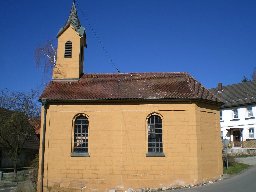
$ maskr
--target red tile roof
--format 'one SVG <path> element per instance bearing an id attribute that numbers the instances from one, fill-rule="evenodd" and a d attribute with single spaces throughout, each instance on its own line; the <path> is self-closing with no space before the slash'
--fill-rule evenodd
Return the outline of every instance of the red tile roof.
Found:
<path id="1" fill-rule="evenodd" d="M 101 100 L 107 100 L 111 99 L 115 100 L 124 99 L 161 100 L 169 99 L 188 100 L 194 99 L 215 102 L 220 102 L 214 95 L 206 89 L 197 81 L 187 73 L 128 73 L 122 74 L 84 74 L 80 79 L 75 81 L 61 80 L 54 80 L 50 82 L 39 99 L 44 99 L 57 101 L 78 100 L 88 101 Z"/>

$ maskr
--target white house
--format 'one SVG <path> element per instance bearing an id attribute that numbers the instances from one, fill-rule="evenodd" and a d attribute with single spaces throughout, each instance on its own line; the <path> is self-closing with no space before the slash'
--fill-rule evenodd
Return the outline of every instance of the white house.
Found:
<path id="1" fill-rule="evenodd" d="M 249 81 L 247 82 L 241 82 L 241 83 L 224 86 L 220 83 L 217 88 L 211 90 L 220 97 L 224 104 L 223 105 L 220 112 L 220 117 L 221 135 L 222 139 L 227 139 L 231 141 L 233 147 L 251 147 L 256 148 L 256 137 L 255 133 L 256 125 L 256 118 L 255 120 L 256 112 L 256 81 Z"/>

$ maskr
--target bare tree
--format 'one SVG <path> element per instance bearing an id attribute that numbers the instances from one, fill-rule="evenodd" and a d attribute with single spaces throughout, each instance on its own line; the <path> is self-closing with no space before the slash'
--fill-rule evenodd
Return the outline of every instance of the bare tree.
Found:
<path id="1" fill-rule="evenodd" d="M 39 117 L 40 113 L 40 105 L 38 101 L 39 93 L 39 91 L 34 90 L 30 90 L 32 91 L 26 93 L 22 92 L 12 92 L 7 89 L 0 91 L 0 108 L 2 108 L 13 111 L 18 111 L 23 113 L 29 118 Z"/>
<path id="2" fill-rule="evenodd" d="M 252 76 L 252 80 L 255 81 L 256 79 L 256 68 L 254 68 L 253 71 Z"/>
<path id="3" fill-rule="evenodd" d="M 7 90 L 2 90 L 0 93 L 0 142 L 1 146 L 5 148 L 7 151 L 11 160 L 13 161 L 14 171 L 17 174 L 17 165 L 19 158 L 20 153 L 23 148 L 25 141 L 35 135 L 35 131 L 33 125 L 34 125 L 33 121 L 39 117 L 40 111 L 40 106 L 37 100 L 38 96 L 38 91 L 32 91 L 29 93 L 16 92 L 12 92 Z"/>
<path id="4" fill-rule="evenodd" d="M 57 54 L 57 50 L 55 44 L 54 45 L 53 41 L 46 41 L 48 42 L 44 44 L 35 49 L 35 59 L 36 65 L 39 69 L 40 68 L 42 67 L 45 75 L 49 74 L 50 71 L 51 73 L 56 64 Z"/>
<path id="5" fill-rule="evenodd" d="M 253 70 L 251 77 L 251 79 L 246 77 L 245 75 L 241 81 L 242 82 L 255 81 L 256 81 L 256 66 Z"/>
<path id="6" fill-rule="evenodd" d="M 246 82 L 251 81 L 245 76 L 244 76 L 241 82 Z"/>

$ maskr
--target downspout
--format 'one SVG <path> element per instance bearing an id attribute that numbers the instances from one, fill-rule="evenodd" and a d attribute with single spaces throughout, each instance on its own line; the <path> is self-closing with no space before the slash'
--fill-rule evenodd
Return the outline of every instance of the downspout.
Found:
<path id="1" fill-rule="evenodd" d="M 41 160 L 40 165 L 41 169 L 40 171 L 41 175 L 40 180 L 40 192 L 43 192 L 43 188 L 44 184 L 43 180 L 44 176 L 44 160 L 45 144 L 45 138 L 46 126 L 46 122 L 47 106 L 47 101 L 46 99 L 42 99 L 42 104 L 44 109 L 43 122 L 42 140 L 41 153 Z"/>

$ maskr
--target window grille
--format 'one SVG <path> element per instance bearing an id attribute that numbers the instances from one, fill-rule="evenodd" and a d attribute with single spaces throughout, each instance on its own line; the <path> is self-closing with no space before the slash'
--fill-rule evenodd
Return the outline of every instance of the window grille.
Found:
<path id="1" fill-rule="evenodd" d="M 148 152 L 151 153 L 162 153 L 163 151 L 162 134 L 162 120 L 160 116 L 156 115 L 151 115 L 148 119 Z"/>
<path id="2" fill-rule="evenodd" d="M 64 57 L 67 58 L 72 58 L 72 42 L 71 41 L 67 41 L 65 44 L 65 52 Z"/>
<path id="3" fill-rule="evenodd" d="M 250 128 L 249 131 L 249 138 L 254 138 L 254 128 Z"/>
<path id="4" fill-rule="evenodd" d="M 88 119 L 84 116 L 80 116 L 75 119 L 74 128 L 74 139 L 73 148 L 73 152 L 80 153 L 88 153 L 88 127 L 89 123 Z"/>

